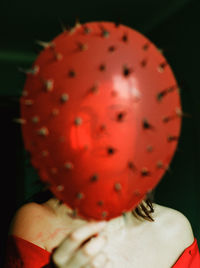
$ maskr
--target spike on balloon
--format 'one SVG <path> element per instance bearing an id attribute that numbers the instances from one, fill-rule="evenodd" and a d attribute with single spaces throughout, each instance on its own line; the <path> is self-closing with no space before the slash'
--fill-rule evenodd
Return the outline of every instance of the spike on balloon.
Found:
<path id="1" fill-rule="evenodd" d="M 109 31 L 101 25 L 100 26 L 101 32 L 101 36 L 105 38 L 108 38 L 110 35 Z"/>
<path id="2" fill-rule="evenodd" d="M 69 95 L 67 93 L 63 93 L 60 98 L 61 102 L 64 103 L 68 101 L 69 99 Z"/>
<path id="3" fill-rule="evenodd" d="M 128 36 L 129 35 L 125 34 L 122 36 L 122 40 L 124 43 L 128 42 Z"/>
<path id="4" fill-rule="evenodd" d="M 145 52 L 146 51 L 148 50 L 150 45 L 148 44 L 150 43 L 145 43 L 142 48 Z"/>
<path id="5" fill-rule="evenodd" d="M 28 106 L 32 106 L 34 102 L 32 99 L 26 99 L 24 102 L 25 105 Z"/>
<path id="6" fill-rule="evenodd" d="M 13 119 L 13 122 L 20 124 L 25 124 L 26 122 L 26 120 L 22 118 L 17 118 Z"/>
<path id="7" fill-rule="evenodd" d="M 76 75 L 76 73 L 73 69 L 69 71 L 68 74 L 69 77 L 74 78 Z"/>
<path id="8" fill-rule="evenodd" d="M 131 68 L 130 68 L 125 65 L 123 67 L 123 74 L 126 78 L 127 77 L 131 74 L 132 71 Z"/>
<path id="9" fill-rule="evenodd" d="M 90 181 L 93 182 L 97 182 L 99 178 L 98 174 L 94 174 L 91 178 Z"/>
<path id="10" fill-rule="evenodd" d="M 88 49 L 88 45 L 86 43 L 78 42 L 77 43 L 77 44 L 79 51 L 86 51 Z"/>
<path id="11" fill-rule="evenodd" d="M 84 34 L 89 34 L 91 31 L 91 29 L 85 25 L 82 25 L 84 32 Z"/>
<path id="12" fill-rule="evenodd" d="M 105 64 L 101 64 L 99 67 L 100 72 L 101 71 L 105 71 L 106 69 L 106 65 Z"/>
<path id="13" fill-rule="evenodd" d="M 38 116 L 34 116 L 33 118 L 32 116 L 32 122 L 35 124 L 39 122 L 39 117 Z"/>
<path id="14" fill-rule="evenodd" d="M 114 52 L 116 49 L 117 48 L 113 45 L 109 47 L 108 50 L 110 52 Z"/>
<path id="15" fill-rule="evenodd" d="M 40 67 L 37 65 L 33 66 L 32 68 L 28 69 L 18 68 L 19 71 L 28 75 L 37 75 L 39 73 Z"/>
<path id="16" fill-rule="evenodd" d="M 36 43 L 41 46 L 41 47 L 45 49 L 50 48 L 54 48 L 55 46 L 56 45 L 52 42 L 47 42 L 39 40 L 36 40 Z"/>

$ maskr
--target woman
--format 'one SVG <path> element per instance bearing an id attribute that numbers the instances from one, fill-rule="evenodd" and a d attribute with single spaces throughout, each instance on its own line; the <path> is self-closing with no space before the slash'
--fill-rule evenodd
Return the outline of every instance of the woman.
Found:
<path id="1" fill-rule="evenodd" d="M 184 264 L 180 265 L 178 263 L 188 257 L 191 259 L 195 257 L 190 255 L 185 251 L 189 247 L 194 246 L 194 239 L 190 223 L 185 216 L 176 210 L 161 206 L 157 204 L 153 203 L 154 211 L 152 214 L 154 221 L 149 221 L 142 218 L 135 217 L 131 212 L 106 222 L 102 221 L 98 222 L 88 222 L 78 218 L 74 218 L 70 216 L 70 210 L 66 205 L 62 204 L 56 198 L 52 198 L 43 204 L 29 203 L 20 208 L 14 217 L 11 229 L 9 234 L 23 239 L 45 250 L 45 254 L 37 254 L 38 259 L 35 265 L 35 259 L 31 259 L 28 249 L 30 245 L 25 244 L 26 250 L 23 258 L 26 265 L 21 267 L 43 267 L 47 264 L 51 254 L 52 263 L 57 267 L 64 267 L 68 268 L 75 267 L 116 267 L 150 267 L 148 268 L 191 267 Z M 199 263 L 193 267 L 198 267 Z M 13 268 L 19 266 L 9 266 Z M 180 257 L 184 250 L 185 253 Z M 149 208 L 146 203 L 145 207 Z M 99 234 L 94 238 L 93 236 Z M 93 238 L 88 241 L 92 236 Z"/>
<path id="2" fill-rule="evenodd" d="M 172 209 L 151 203 L 147 196 L 157 184 L 167 169 L 176 148 L 180 130 L 180 119 L 182 115 L 176 82 L 171 70 L 165 59 L 151 42 L 139 33 L 127 27 L 106 22 L 100 23 L 94 22 L 80 25 L 62 34 L 56 39 L 49 43 L 40 42 L 44 49 L 32 69 L 28 71 L 28 77 L 21 101 L 22 128 L 26 149 L 32 153 L 31 161 L 39 173 L 41 180 L 47 183 L 54 196 L 41 204 L 29 203 L 20 208 L 14 217 L 10 231 L 7 267 L 45 267 L 52 266 L 65 268 L 120 267 L 147 267 L 151 268 L 188 267 L 199 267 L 199 257 L 197 243 L 194 239 L 190 224 L 184 215 Z"/>

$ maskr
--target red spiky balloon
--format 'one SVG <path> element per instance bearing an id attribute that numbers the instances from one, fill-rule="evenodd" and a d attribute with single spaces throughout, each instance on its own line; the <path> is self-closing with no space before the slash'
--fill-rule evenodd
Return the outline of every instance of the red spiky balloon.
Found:
<path id="1" fill-rule="evenodd" d="M 38 170 L 41 180 L 48 183 L 53 194 L 69 206 L 85 219 L 107 220 L 119 216 L 124 212 L 135 208 L 138 204 L 158 183 L 169 166 L 175 151 L 180 133 L 181 123 L 181 106 L 177 83 L 172 71 L 165 58 L 152 42 L 138 32 L 124 25 L 119 25 L 109 22 L 90 22 L 82 25 L 78 24 L 73 29 L 65 31 L 49 43 L 39 42 L 44 48 L 27 74 L 27 78 L 21 101 L 21 116 L 23 120 L 22 128 L 25 147 L 31 154 L 31 160 L 34 167 Z"/>

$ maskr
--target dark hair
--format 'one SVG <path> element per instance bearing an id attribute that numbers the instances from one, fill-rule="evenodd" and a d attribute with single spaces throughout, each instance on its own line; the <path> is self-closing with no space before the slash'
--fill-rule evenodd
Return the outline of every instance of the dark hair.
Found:
<path id="1" fill-rule="evenodd" d="M 141 218 L 149 221 L 153 222 L 154 220 L 151 215 L 154 211 L 153 205 L 153 201 L 151 197 L 148 197 L 142 201 L 132 212 L 133 215 L 138 218 L 141 219 Z"/>

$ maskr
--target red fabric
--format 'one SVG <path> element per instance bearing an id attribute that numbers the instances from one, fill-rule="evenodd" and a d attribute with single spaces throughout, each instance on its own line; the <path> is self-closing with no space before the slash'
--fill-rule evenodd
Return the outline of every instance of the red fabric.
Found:
<path id="1" fill-rule="evenodd" d="M 187 248 L 184 251 L 175 264 L 172 268 L 200 268 L 200 255 L 198 247 L 197 240 L 195 239 L 193 243 Z"/>
<path id="2" fill-rule="evenodd" d="M 5 268 L 44 268 L 49 267 L 51 266 L 46 266 L 49 262 L 50 257 L 50 253 L 47 251 L 39 247 L 34 244 L 27 241 L 21 238 L 14 236 L 10 236 L 8 237 L 7 246 L 7 250 L 6 257 Z"/>
<path id="3" fill-rule="evenodd" d="M 25 240 L 15 236 L 9 236 L 8 241 L 7 248 L 7 252 L 5 268 L 50 268 L 49 262 L 50 258 L 50 253 L 47 251 Z M 185 250 L 172 268 L 200 268 L 200 256 L 196 238 L 193 243 L 187 248 Z"/>

